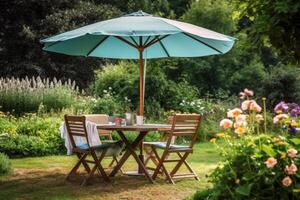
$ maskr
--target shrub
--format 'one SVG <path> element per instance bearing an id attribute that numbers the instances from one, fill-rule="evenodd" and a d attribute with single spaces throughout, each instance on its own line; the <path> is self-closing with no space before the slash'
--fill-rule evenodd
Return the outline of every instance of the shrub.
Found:
<path id="1" fill-rule="evenodd" d="M 56 117 L 45 117 L 47 116 L 40 117 L 33 115 L 16 118 L 7 116 L 1 117 L 0 121 L 10 123 L 12 127 L 10 128 L 14 131 L 0 132 L 0 151 L 5 153 L 11 157 L 38 156 L 48 155 L 55 154 L 61 154 L 64 150 L 64 143 L 62 138 L 60 138 L 59 130 L 58 129 L 61 123 L 61 119 Z"/>
<path id="2" fill-rule="evenodd" d="M 9 160 L 8 156 L 2 153 L 0 153 L 0 176 L 6 175 L 10 173 L 12 170 L 12 168 L 10 160 Z"/>
<path id="3" fill-rule="evenodd" d="M 259 136 L 246 136 L 236 141 L 231 138 L 227 138 L 229 142 L 228 147 L 222 154 L 226 161 L 217 167 L 209 176 L 209 180 L 214 184 L 212 188 L 195 194 L 194 199 L 200 200 L 201 199 L 219 200 L 232 199 L 264 199 L 268 200 L 285 199 L 299 199 L 299 192 L 300 174 L 297 168 L 300 166 L 300 159 L 296 155 L 300 148 L 300 138 L 291 138 L 280 136 L 261 135 Z"/>
<path id="4" fill-rule="evenodd" d="M 280 100 L 288 102 L 300 102 L 300 82 L 298 74 L 299 74 L 299 70 L 298 68 L 291 66 L 279 65 L 273 68 L 272 67 L 270 74 L 264 78 L 262 88 L 262 94 L 266 95 L 269 106 L 272 107 L 276 105 Z"/>
<path id="5" fill-rule="evenodd" d="M 60 80 L 58 81 L 54 78 L 53 80 L 37 78 L 33 77 L 30 79 L 26 77 L 25 79 L 13 78 L 0 78 L 0 108 L 2 111 L 11 113 L 15 115 L 19 116 L 25 113 L 32 112 L 38 112 L 40 105 L 44 105 L 44 111 L 48 111 L 52 110 L 59 111 L 65 108 L 71 107 L 73 103 L 77 93 L 75 90 L 75 82 L 71 83 L 71 81 L 66 82 L 63 84 Z"/>

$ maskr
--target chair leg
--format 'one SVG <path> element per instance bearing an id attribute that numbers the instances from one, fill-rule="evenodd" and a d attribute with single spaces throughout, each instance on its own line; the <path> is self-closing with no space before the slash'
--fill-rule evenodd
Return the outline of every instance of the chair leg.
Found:
<path id="1" fill-rule="evenodd" d="M 88 174 L 88 175 L 84 180 L 81 185 L 82 186 L 88 185 L 87 184 L 89 180 L 93 175 L 97 168 L 96 164 L 92 169 Z"/>
<path id="2" fill-rule="evenodd" d="M 195 178 L 194 176 L 195 180 L 197 180 L 199 181 L 199 178 L 195 171 L 194 171 L 186 160 L 184 160 L 184 163 L 188 170 L 193 174 L 194 174 Z M 180 158 L 182 158 L 182 156 L 178 151 L 177 153 Z"/>
<path id="3" fill-rule="evenodd" d="M 152 178 L 155 179 L 160 171 L 161 167 L 162 169 L 162 170 L 165 174 L 167 179 L 170 183 L 175 184 L 175 183 L 165 167 L 163 163 L 168 154 L 167 152 L 164 152 L 161 158 L 159 156 L 155 148 L 155 147 L 152 146 L 152 150 L 154 153 L 159 163 L 158 164 L 156 170 L 155 170 L 153 175 Z"/>
<path id="4" fill-rule="evenodd" d="M 88 156 L 87 155 L 85 152 L 81 157 L 79 156 L 77 157 L 80 157 L 76 164 L 75 165 L 68 174 L 65 179 L 65 180 L 69 180 L 70 176 L 75 173 L 76 173 L 76 172 L 78 169 L 81 163 L 83 164 L 84 159 Z"/>
<path id="5" fill-rule="evenodd" d="M 180 160 L 171 172 L 172 173 L 170 173 L 172 177 L 175 173 L 176 175 L 176 173 L 184 162 L 189 154 L 189 152 L 187 152 L 182 156 L 180 156 L 181 159 Z"/>
<path id="6" fill-rule="evenodd" d="M 96 168 L 100 176 L 101 175 L 105 181 L 109 182 L 110 180 L 105 172 L 103 166 L 102 168 L 101 162 L 103 159 L 107 150 L 104 150 L 102 151 L 100 156 L 99 159 L 98 159 L 96 154 L 94 150 L 93 151 L 92 149 L 91 154 L 95 162 Z"/>

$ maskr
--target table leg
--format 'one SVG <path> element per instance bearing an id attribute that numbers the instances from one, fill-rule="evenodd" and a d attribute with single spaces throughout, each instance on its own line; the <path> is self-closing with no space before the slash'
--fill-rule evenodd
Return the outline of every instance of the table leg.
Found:
<path id="1" fill-rule="evenodd" d="M 151 183 L 153 183 L 153 179 L 152 178 L 149 174 L 143 162 L 143 158 L 142 160 L 134 151 L 139 144 L 140 146 L 140 144 L 147 133 L 148 132 L 141 132 L 131 145 L 129 142 L 122 131 L 118 131 L 118 133 L 125 144 L 127 148 L 126 152 L 124 154 L 117 165 L 114 168 L 110 175 L 110 176 L 114 176 L 119 170 L 123 165 L 130 155 L 132 155 L 135 159 L 139 166 L 139 169 L 142 171 L 140 172 L 145 174 L 145 175 Z"/>
<path id="2" fill-rule="evenodd" d="M 143 150 L 144 152 L 143 138 L 140 142 L 139 146 L 140 150 L 139 148 L 140 151 L 139 154 L 139 158 L 142 162 L 144 166 L 145 162 L 144 164 L 144 159 Z M 141 174 L 143 173 L 143 170 L 141 165 L 139 165 L 138 168 L 138 173 Z"/>

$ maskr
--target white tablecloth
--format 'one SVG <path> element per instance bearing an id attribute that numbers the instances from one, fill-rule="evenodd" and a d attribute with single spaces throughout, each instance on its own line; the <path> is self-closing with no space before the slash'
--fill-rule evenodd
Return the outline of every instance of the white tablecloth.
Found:
<path id="1" fill-rule="evenodd" d="M 99 136 L 97 128 L 97 124 L 96 124 L 92 122 L 86 121 L 86 126 L 87 134 L 90 146 L 94 146 L 102 144 Z M 65 141 L 65 146 L 67 150 L 67 155 L 71 155 L 72 153 L 72 146 L 67 130 L 65 123 L 66 122 L 63 122 L 60 128 L 61 136 Z M 85 137 L 75 136 L 73 136 L 75 141 L 75 144 L 78 145 L 87 144 Z"/>

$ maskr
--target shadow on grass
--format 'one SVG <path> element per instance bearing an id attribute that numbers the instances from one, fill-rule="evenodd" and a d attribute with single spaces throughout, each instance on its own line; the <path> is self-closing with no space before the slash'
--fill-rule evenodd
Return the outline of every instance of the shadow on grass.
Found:
<path id="1" fill-rule="evenodd" d="M 150 184 L 144 177 L 131 177 L 120 175 L 118 175 L 110 180 L 113 180 L 109 183 L 103 182 L 99 177 L 95 177 L 91 180 L 89 185 L 83 187 L 79 185 L 83 179 L 82 175 L 76 175 L 72 177 L 70 181 L 64 182 L 66 172 L 53 170 L 49 171 L 35 170 L 27 170 L 15 173 L 14 175 L 6 180 L 2 180 L 0 183 L 0 199 L 6 200 L 15 199 L 39 199 L 37 200 L 46 199 L 57 199 L 61 200 L 76 199 L 145 199 L 165 199 L 168 195 L 172 199 L 181 199 L 187 196 L 186 192 L 180 193 L 179 189 L 167 183 L 162 179 L 158 180 L 158 182 L 154 184 Z"/>

